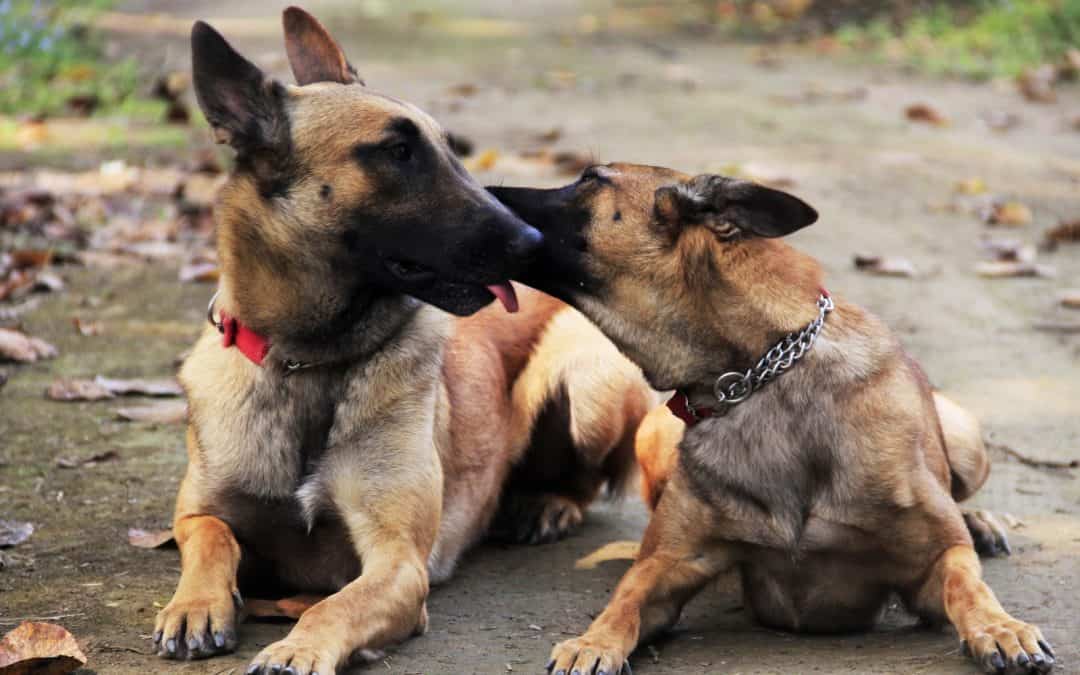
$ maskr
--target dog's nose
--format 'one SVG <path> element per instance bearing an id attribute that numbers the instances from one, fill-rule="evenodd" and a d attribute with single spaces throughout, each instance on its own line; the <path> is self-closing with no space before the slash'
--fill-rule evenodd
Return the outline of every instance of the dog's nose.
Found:
<path id="1" fill-rule="evenodd" d="M 527 225 L 518 228 L 518 232 L 509 240 L 506 251 L 508 256 L 516 260 L 527 260 L 532 258 L 538 253 L 543 241 L 543 236 L 537 229 Z"/>

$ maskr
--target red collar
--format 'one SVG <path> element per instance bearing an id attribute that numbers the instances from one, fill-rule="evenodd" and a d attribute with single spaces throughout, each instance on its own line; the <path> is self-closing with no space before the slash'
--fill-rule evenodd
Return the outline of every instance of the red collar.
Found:
<path id="1" fill-rule="evenodd" d="M 234 346 L 252 362 L 261 366 L 270 348 L 270 342 L 268 338 L 253 331 L 233 317 L 223 310 L 219 311 L 220 322 L 216 324 L 223 337 L 223 347 L 228 348 Z"/>
<path id="2" fill-rule="evenodd" d="M 715 414 L 715 409 L 710 407 L 700 406 L 691 406 L 688 395 L 684 390 L 678 389 L 672 397 L 667 401 L 666 405 L 673 414 L 685 423 L 688 428 L 694 426 L 699 422 L 712 416 Z"/>

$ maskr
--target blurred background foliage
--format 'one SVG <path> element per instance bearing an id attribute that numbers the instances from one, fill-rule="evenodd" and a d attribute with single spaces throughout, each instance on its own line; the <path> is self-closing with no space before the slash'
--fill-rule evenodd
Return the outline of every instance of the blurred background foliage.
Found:
<path id="1" fill-rule="evenodd" d="M 0 113 L 45 116 L 68 114 L 83 116 L 131 105 L 140 86 L 140 73 L 134 58 L 107 58 L 104 40 L 92 28 L 93 18 L 113 4 L 108 0 L 0 0 Z"/>

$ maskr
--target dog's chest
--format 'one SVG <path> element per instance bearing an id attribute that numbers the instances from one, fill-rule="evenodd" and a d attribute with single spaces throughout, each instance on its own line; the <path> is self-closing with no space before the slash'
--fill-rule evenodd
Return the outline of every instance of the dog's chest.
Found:
<path id="1" fill-rule="evenodd" d="M 308 372 L 285 378 L 276 377 L 271 373 L 261 373 L 242 395 L 224 398 L 200 420 L 200 439 L 203 444 L 216 443 L 225 447 L 206 448 L 205 461 L 212 476 L 240 492 L 265 498 L 290 498 L 308 474 L 313 472 L 325 450 L 345 383 L 344 375 L 332 372 Z"/>
<path id="2" fill-rule="evenodd" d="M 796 550 L 813 539 L 815 547 L 830 538 L 831 528 L 822 528 L 819 515 L 829 512 L 843 481 L 837 455 L 839 444 L 832 427 L 819 411 L 809 406 L 805 414 L 787 414 L 787 406 L 779 408 L 763 396 L 761 401 L 750 400 L 724 417 L 707 421 L 687 431 L 680 446 L 680 469 L 697 496 L 715 508 L 725 526 L 722 536 L 759 546 Z"/>

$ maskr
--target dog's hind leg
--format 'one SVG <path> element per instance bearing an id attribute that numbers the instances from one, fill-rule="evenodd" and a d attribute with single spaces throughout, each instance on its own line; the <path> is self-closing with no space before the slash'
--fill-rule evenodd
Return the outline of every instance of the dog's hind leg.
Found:
<path id="1" fill-rule="evenodd" d="M 513 438 L 522 449 L 504 488 L 499 510 L 492 527 L 492 537 L 513 542 L 540 543 L 562 538 L 582 523 L 584 511 L 605 489 L 611 495 L 620 494 L 634 472 L 634 436 L 642 419 L 655 402 L 655 394 L 649 389 L 638 368 L 625 359 L 608 340 L 579 313 L 569 308 L 560 311 L 552 320 L 512 389 Z"/>
<path id="2" fill-rule="evenodd" d="M 179 492 L 173 530 L 181 555 L 181 577 L 173 598 L 156 616 L 154 639 L 158 655 L 166 658 L 183 659 L 201 658 L 232 651 L 237 647 L 236 616 L 240 606 L 237 578 L 241 549 L 230 527 L 219 518 L 198 512 L 195 494 L 199 467 L 193 434 L 189 429 L 188 438 L 190 463 Z"/>

